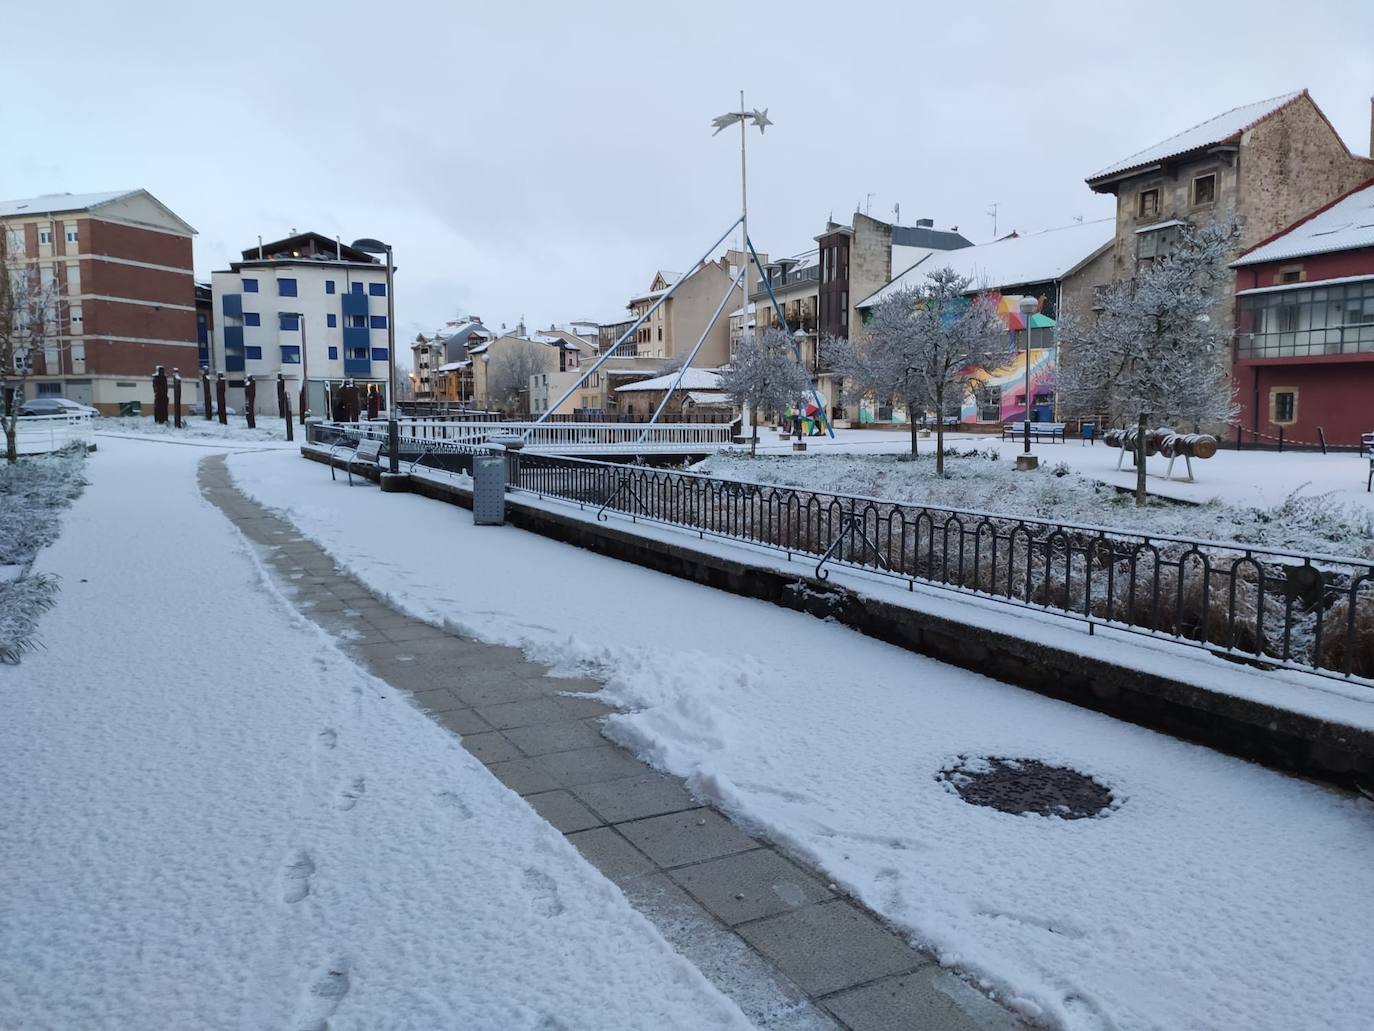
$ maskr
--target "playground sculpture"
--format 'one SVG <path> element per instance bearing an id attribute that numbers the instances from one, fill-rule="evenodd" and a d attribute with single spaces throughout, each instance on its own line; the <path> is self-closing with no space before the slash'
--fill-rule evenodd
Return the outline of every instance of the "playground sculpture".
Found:
<path id="1" fill-rule="evenodd" d="M 1158 453 L 1169 459 L 1165 479 L 1171 479 L 1174 464 L 1178 457 L 1184 458 L 1189 482 L 1194 480 L 1191 462 L 1194 457 L 1203 460 L 1213 457 L 1217 451 L 1218 443 L 1216 437 L 1206 434 L 1181 434 L 1167 428 L 1146 431 L 1145 454 L 1147 458 Z M 1124 429 L 1111 429 L 1103 435 L 1104 443 L 1121 449 L 1116 468 L 1120 469 L 1126 454 L 1136 455 L 1138 430 L 1133 427 Z"/>

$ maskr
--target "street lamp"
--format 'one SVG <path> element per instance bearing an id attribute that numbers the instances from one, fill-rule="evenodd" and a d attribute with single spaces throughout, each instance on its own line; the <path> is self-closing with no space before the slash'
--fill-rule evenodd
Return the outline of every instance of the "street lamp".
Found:
<path id="1" fill-rule="evenodd" d="M 1018 305 L 1026 331 L 1025 348 L 1025 428 L 1024 453 L 1028 455 L 1031 451 L 1031 410 L 1032 404 L 1030 370 L 1031 317 L 1039 309 L 1039 302 L 1033 297 L 1024 294 L 1020 299 Z"/>
<path id="2" fill-rule="evenodd" d="M 395 396 L 395 332 L 392 246 L 375 239 L 365 238 L 353 241 L 352 247 L 365 253 L 385 255 L 386 261 L 388 365 L 388 392 L 387 396 L 389 471 L 393 474 L 399 474 L 399 430 L 397 420 Z"/>

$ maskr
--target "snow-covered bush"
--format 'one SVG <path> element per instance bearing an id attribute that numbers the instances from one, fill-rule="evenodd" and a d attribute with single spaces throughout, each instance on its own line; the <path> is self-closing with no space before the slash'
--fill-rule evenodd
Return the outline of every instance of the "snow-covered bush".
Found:
<path id="1" fill-rule="evenodd" d="M 55 539 L 60 529 L 60 511 L 73 501 L 84 485 L 84 448 L 47 456 L 24 459 L 0 465 L 0 567 L 18 567 L 19 577 L 0 577 L 0 662 L 17 662 L 21 654 L 34 646 L 34 631 L 39 615 L 54 603 L 58 585 L 53 577 L 24 575 L 37 552 Z"/>

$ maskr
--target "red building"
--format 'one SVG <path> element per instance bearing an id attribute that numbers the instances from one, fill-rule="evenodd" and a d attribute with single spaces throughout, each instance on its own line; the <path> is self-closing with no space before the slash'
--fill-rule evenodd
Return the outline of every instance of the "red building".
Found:
<path id="1" fill-rule="evenodd" d="M 1297 444 L 1319 442 L 1319 428 L 1329 444 L 1359 444 L 1360 434 L 1374 431 L 1374 183 L 1373 179 L 1247 251 L 1233 265 L 1237 273 L 1236 339 L 1234 353 L 1234 376 L 1242 409 L 1240 424 L 1246 444 L 1275 445 L 1280 437 Z"/>
<path id="2" fill-rule="evenodd" d="M 199 364 L 196 299 L 192 265 L 192 228 L 144 189 L 95 194 L 58 194 L 0 202 L 0 243 L 12 272 L 27 271 L 55 297 L 54 329 L 34 363 L 28 390 L 38 396 L 64 396 L 114 414 L 124 402 L 139 401 L 146 407 L 152 403 L 151 375 L 157 365 L 180 369 L 194 391 Z"/>

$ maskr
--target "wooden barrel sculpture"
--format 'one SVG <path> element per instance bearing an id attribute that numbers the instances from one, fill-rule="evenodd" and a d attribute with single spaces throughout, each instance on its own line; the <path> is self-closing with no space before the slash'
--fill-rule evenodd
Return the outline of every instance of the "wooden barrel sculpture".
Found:
<path id="1" fill-rule="evenodd" d="M 1215 455 L 1218 445 L 1216 438 L 1206 434 L 1179 434 L 1165 429 L 1155 430 L 1154 436 L 1158 438 L 1157 442 L 1158 452 L 1168 458 L 1184 457 L 1188 458 L 1209 459 Z"/>

